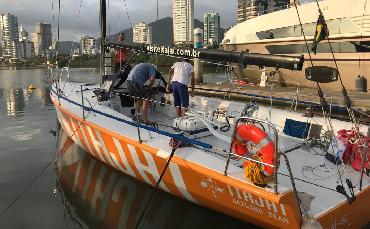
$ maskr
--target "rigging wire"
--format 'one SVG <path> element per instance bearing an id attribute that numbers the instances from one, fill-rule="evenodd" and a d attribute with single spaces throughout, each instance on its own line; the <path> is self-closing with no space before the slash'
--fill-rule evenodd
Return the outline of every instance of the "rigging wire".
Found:
<path id="1" fill-rule="evenodd" d="M 58 0 L 58 23 L 57 21 L 58 25 L 58 31 L 57 38 L 59 44 L 60 41 L 60 18 L 61 6 L 61 2 L 62 1 Z"/>
<path id="2" fill-rule="evenodd" d="M 339 77 L 342 88 L 342 92 L 345 102 L 346 108 L 347 106 L 347 111 L 351 120 L 351 122 L 353 126 L 352 128 L 355 130 L 355 137 L 357 141 L 361 139 L 360 130 L 359 128 L 360 122 L 359 123 L 360 119 L 357 123 L 356 118 L 354 111 L 352 107 L 352 103 L 350 97 L 349 99 L 348 93 L 345 86 L 344 86 L 341 75 L 339 71 L 338 65 L 334 53 L 333 48 L 330 41 L 329 36 L 327 36 L 327 42 L 328 42 L 335 65 L 338 72 L 338 77 Z M 320 14 L 323 15 L 321 8 L 318 2 L 318 0 L 316 0 L 316 4 L 318 8 Z M 363 172 L 362 170 L 361 177 L 361 181 L 362 183 L 362 178 Z M 364 7 L 364 13 L 365 11 L 366 5 L 366 1 Z"/>
<path id="3" fill-rule="evenodd" d="M 317 82 L 316 81 L 317 91 L 318 89 L 318 94 L 320 98 L 320 102 L 324 118 L 326 124 L 332 131 L 333 129 L 330 116 L 328 113 L 328 103 L 326 99 L 325 98 L 319 83 Z M 305 43 L 309 57 L 310 61 L 312 67 L 314 67 L 313 60 L 312 62 L 312 57 L 307 40 L 299 12 L 296 2 L 297 1 L 293 1 L 299 21 L 301 29 L 301 32 L 304 38 Z"/>
<path id="4" fill-rule="evenodd" d="M 51 2 L 52 14 L 52 20 L 53 32 L 54 40 L 55 38 L 56 31 L 55 24 L 55 18 L 54 5 L 54 1 Z"/>
<path id="5" fill-rule="evenodd" d="M 331 117 L 328 113 L 328 104 L 325 98 L 319 83 L 317 82 L 316 81 L 318 92 L 318 94 L 320 98 L 320 102 L 324 118 L 324 120 L 328 128 L 330 129 L 331 135 L 334 135 L 334 129 L 332 123 Z M 302 34 L 304 38 L 308 54 L 309 54 L 310 62 L 312 67 L 314 66 L 306 37 L 303 27 L 296 1 L 293 1 L 299 21 L 301 29 Z M 338 162 L 335 162 L 341 184 L 343 187 L 343 180 L 340 171 L 339 172 Z M 338 142 L 334 141 L 335 145 L 336 144 Z M 339 74 L 339 70 L 337 69 L 338 70 L 338 74 Z"/>
<path id="6" fill-rule="evenodd" d="M 110 12 L 110 0 L 107 0 L 107 12 L 108 18 L 107 16 L 108 28 L 108 37 L 110 36 L 111 32 L 111 23 L 109 22 L 111 22 L 110 18 L 111 20 L 110 15 L 111 15 Z"/>
<path id="7" fill-rule="evenodd" d="M 77 37 L 78 34 L 78 28 L 80 19 L 81 9 L 83 4 L 83 0 L 81 0 L 79 6 L 77 13 L 77 17 L 76 24 L 74 28 L 74 32 Z M 69 68 L 71 61 L 71 57 L 68 62 L 68 66 Z M 73 50 L 73 44 L 71 48 L 71 54 Z"/>
<path id="8" fill-rule="evenodd" d="M 122 2 L 122 7 L 125 9 L 127 16 L 130 26 L 130 28 L 134 27 L 132 25 L 131 18 L 130 18 L 126 2 L 126 0 L 122 0 L 121 4 Z"/>
<path id="9" fill-rule="evenodd" d="M 362 19 L 361 30 L 361 41 L 363 37 L 364 21 L 365 13 L 367 5 L 367 0 L 366 0 L 364 4 Z M 360 61 L 361 58 L 361 55 L 363 55 L 361 52 L 359 55 L 359 76 L 360 74 L 361 69 L 360 65 L 361 61 L 360 63 L 361 59 Z M 363 69 L 362 73 L 365 74 L 364 71 L 364 63 L 362 60 Z"/>
<path id="10" fill-rule="evenodd" d="M 352 109 L 352 103 L 348 95 L 347 89 L 346 88 L 344 84 L 340 73 L 339 70 L 336 58 L 335 57 L 333 48 L 328 35 L 327 37 L 326 37 L 326 38 L 329 45 L 332 56 L 336 69 L 338 72 L 338 77 L 342 88 L 342 92 L 345 102 L 349 116 L 354 127 L 358 133 L 359 135 L 359 129 L 357 124 L 355 115 Z M 324 17 L 323 13 L 320 6 L 318 2 L 318 0 L 316 0 L 316 4 L 318 8 L 319 14 L 323 16 Z"/>
<path id="11" fill-rule="evenodd" d="M 118 18 L 118 28 L 120 32 L 121 30 L 120 31 L 121 25 L 121 12 L 119 9 L 117 12 L 118 16 L 117 14 Z"/>
<path id="12" fill-rule="evenodd" d="M 65 194 L 63 191 L 62 186 L 60 179 L 61 179 L 61 174 L 60 174 L 58 169 L 56 169 L 56 176 L 57 178 L 56 185 L 55 189 L 60 193 L 61 204 L 62 203 L 65 209 L 65 214 L 67 214 L 72 222 L 76 225 L 77 225 L 82 229 L 84 228 L 78 217 L 74 216 L 73 205 L 66 199 Z M 72 141 L 74 141 L 70 139 L 70 138 L 68 139 Z M 59 138 L 61 137 L 60 135 Z M 62 129 L 61 131 L 63 131 Z M 64 144 L 66 144 L 65 142 Z"/>

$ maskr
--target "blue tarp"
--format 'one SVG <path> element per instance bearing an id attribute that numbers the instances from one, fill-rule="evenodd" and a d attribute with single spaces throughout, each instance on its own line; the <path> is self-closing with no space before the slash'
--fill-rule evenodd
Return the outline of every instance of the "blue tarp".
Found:
<path id="1" fill-rule="evenodd" d="M 310 127 L 310 123 L 302 122 L 290 119 L 286 119 L 286 120 L 283 132 L 287 135 L 290 136 L 303 139 L 307 138 Z"/>

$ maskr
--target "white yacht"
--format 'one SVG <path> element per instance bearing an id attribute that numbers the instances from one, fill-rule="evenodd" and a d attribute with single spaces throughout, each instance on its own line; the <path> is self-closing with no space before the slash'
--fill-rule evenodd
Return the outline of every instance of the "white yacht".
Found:
<path id="1" fill-rule="evenodd" d="M 345 85 L 350 90 L 355 90 L 355 81 L 358 75 L 368 77 L 370 72 L 370 3 L 365 0 L 321 0 L 319 4 L 329 29 L 329 37 L 338 66 Z M 238 24 L 230 29 L 225 35 L 223 42 L 224 48 L 228 50 L 241 51 L 245 51 L 253 53 L 264 53 L 290 55 L 300 55 L 303 53 L 306 60 L 309 60 L 307 49 L 298 18 L 297 10 L 293 5 L 286 9 L 263 15 L 257 17 Z M 319 13 L 317 3 L 313 2 L 300 5 L 297 7 L 308 43 L 309 49 L 311 49 L 317 21 Z M 329 44 L 326 40 L 319 42 L 316 55 L 310 50 L 312 57 L 314 66 L 326 66 L 335 67 Z M 304 72 L 294 72 L 287 70 L 282 70 L 285 81 L 296 82 L 304 86 L 314 86 L 316 85 L 305 79 Z M 258 81 L 261 74 L 258 68 L 249 68 L 241 70 L 237 67 L 236 75 L 248 78 L 252 81 Z M 335 83 L 323 84 L 322 87 L 328 89 L 339 89 L 339 82 Z M 310 61 L 306 61 L 304 67 L 311 67 Z M 370 86 L 368 79 L 367 88 Z"/>

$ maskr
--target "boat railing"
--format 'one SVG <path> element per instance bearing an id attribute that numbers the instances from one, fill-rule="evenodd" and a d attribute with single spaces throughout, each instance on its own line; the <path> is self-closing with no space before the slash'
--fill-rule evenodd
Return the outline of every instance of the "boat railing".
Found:
<path id="1" fill-rule="evenodd" d="M 293 175 L 290 165 L 289 160 L 285 152 L 281 152 L 278 147 L 278 143 L 279 139 L 278 134 L 278 130 L 272 122 L 253 117 L 249 117 L 243 116 L 236 120 L 235 125 L 234 131 L 231 139 L 235 138 L 238 125 L 243 122 L 261 125 L 264 127 L 265 124 L 269 128 L 269 132 L 273 131 L 274 145 L 274 156 L 275 160 L 273 165 L 252 159 L 252 158 L 241 156 L 232 152 L 233 140 L 232 140 L 230 145 L 229 152 L 225 168 L 224 174 L 226 177 L 231 157 L 234 156 L 240 158 L 260 164 L 274 168 L 273 177 L 273 191 L 275 195 L 279 195 L 278 188 L 278 171 L 280 162 L 279 161 L 281 155 L 285 161 L 289 175 L 288 175 L 290 179 L 297 204 L 299 211 L 302 216 L 302 211 L 300 206 L 300 202 Z"/>
<path id="2" fill-rule="evenodd" d="M 227 176 L 228 169 L 230 162 L 232 156 L 240 158 L 260 164 L 274 168 L 273 179 L 273 188 L 274 194 L 278 194 L 278 180 L 277 180 L 279 160 L 278 160 L 280 157 L 280 153 L 278 149 L 278 131 L 273 123 L 267 120 L 263 120 L 258 118 L 252 117 L 248 117 L 245 116 L 238 118 L 235 123 L 235 126 L 231 139 L 234 139 L 236 137 L 237 129 L 238 125 L 243 122 L 256 124 L 264 126 L 265 125 L 273 132 L 274 144 L 274 156 L 275 160 L 273 165 L 252 159 L 252 158 L 241 156 L 232 152 L 233 141 L 231 140 L 227 161 L 225 167 L 224 175 Z"/>
<path id="3" fill-rule="evenodd" d="M 296 87 L 295 94 L 294 98 L 291 99 L 291 109 L 292 111 L 294 106 L 294 110 L 297 111 L 297 108 L 299 100 L 300 86 L 300 82 L 296 81 L 292 81 L 284 80 L 284 83 L 290 85 Z M 277 84 L 281 84 L 281 81 L 279 80 L 272 79 L 271 82 L 272 84 L 276 83 Z"/>

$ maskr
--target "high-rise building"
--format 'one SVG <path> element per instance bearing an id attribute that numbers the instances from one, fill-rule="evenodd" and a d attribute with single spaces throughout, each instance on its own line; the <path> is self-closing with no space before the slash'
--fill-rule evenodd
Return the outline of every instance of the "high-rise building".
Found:
<path id="1" fill-rule="evenodd" d="M 268 12 L 272 12 L 285 9 L 288 8 L 293 4 L 294 0 L 269 0 L 268 5 Z M 297 1 L 297 5 L 298 3 L 300 1 Z"/>
<path id="2" fill-rule="evenodd" d="M 237 23 L 240 23 L 245 21 L 246 19 L 246 7 L 247 1 L 245 0 L 238 0 L 237 11 Z"/>
<path id="3" fill-rule="evenodd" d="M 173 21 L 174 43 L 177 44 L 192 44 L 193 42 L 194 19 L 194 0 L 173 0 Z"/>
<path id="4" fill-rule="evenodd" d="M 258 16 L 262 14 L 267 10 L 267 6 L 268 2 L 267 0 L 238 0 L 237 20 L 238 23 L 244 22 L 244 21 Z"/>
<path id="5" fill-rule="evenodd" d="M 211 11 L 213 12 L 206 13 L 204 16 L 203 42 L 205 45 L 210 44 L 220 44 L 220 17 L 218 12 L 217 12 Z"/>
<path id="6" fill-rule="evenodd" d="M 239 23 L 244 22 L 244 21 L 264 14 L 269 13 L 287 8 L 294 0 L 238 0 L 237 19 L 237 23 Z"/>
<path id="7" fill-rule="evenodd" d="M 96 53 L 95 41 L 93 37 L 89 36 L 85 36 L 81 38 L 80 43 L 81 47 L 80 47 L 82 55 L 83 54 L 91 55 Z"/>
<path id="8" fill-rule="evenodd" d="M 22 59 L 26 59 L 33 58 L 34 56 L 34 44 L 28 40 L 28 32 L 24 29 L 22 25 L 21 26 L 19 32 L 19 58 Z"/>
<path id="9" fill-rule="evenodd" d="M 37 23 L 36 25 L 36 29 L 35 33 L 32 34 L 32 39 L 34 43 L 35 55 L 38 56 L 44 56 L 45 52 L 49 52 L 49 49 L 52 45 L 52 33 L 51 26 L 50 24 L 42 23 Z"/>
<path id="10" fill-rule="evenodd" d="M 0 17 L 0 25 L 2 33 L 2 54 L 4 59 L 17 59 L 18 57 L 18 42 L 19 38 L 18 27 L 18 18 L 15 16 L 9 13 L 5 14 L 1 14 Z"/>
<path id="11" fill-rule="evenodd" d="M 133 42 L 136 43 L 142 43 L 151 44 L 152 42 L 152 28 L 145 23 L 144 22 L 140 22 L 142 23 L 136 24 L 133 28 Z"/>
<path id="12" fill-rule="evenodd" d="M 23 25 L 21 25 L 19 31 L 19 41 L 28 41 L 28 33 L 23 27 Z"/>

